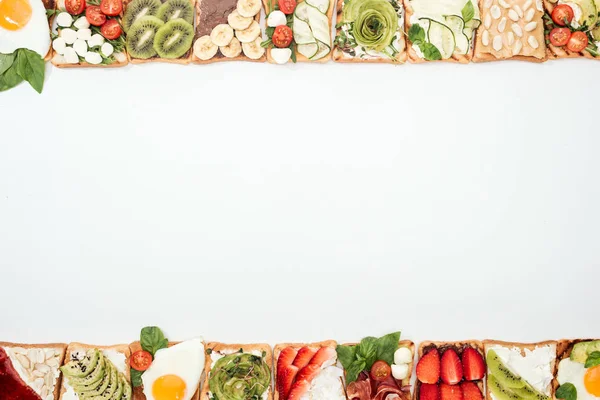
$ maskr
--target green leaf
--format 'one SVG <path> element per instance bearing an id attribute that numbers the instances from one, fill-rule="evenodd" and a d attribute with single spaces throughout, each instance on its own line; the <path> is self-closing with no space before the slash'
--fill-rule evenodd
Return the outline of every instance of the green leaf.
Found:
<path id="1" fill-rule="evenodd" d="M 439 60 L 442 58 L 441 54 L 437 48 L 433 44 L 429 43 L 420 43 L 419 46 L 424 55 L 425 59 L 431 61 Z"/>
<path id="2" fill-rule="evenodd" d="M 556 390 L 556 397 L 560 399 L 569 400 L 576 400 L 577 398 L 577 391 L 574 385 L 570 383 L 566 383 L 562 385 Z"/>
<path id="3" fill-rule="evenodd" d="M 589 368 L 600 365 L 600 351 L 593 351 L 588 357 L 585 363 L 585 368 Z"/>
<path id="4" fill-rule="evenodd" d="M 23 81 L 22 77 L 18 75 L 17 70 L 15 64 L 14 64 L 0 76 L 0 92 L 5 91 L 11 89 L 19 84 Z"/>
<path id="5" fill-rule="evenodd" d="M 15 58 L 15 54 L 13 53 L 11 54 L 0 54 L 0 75 L 1 75 L 10 68 L 13 64 Z"/>
<path id="6" fill-rule="evenodd" d="M 17 49 L 17 57 L 16 61 L 17 69 L 17 73 L 20 77 L 29 82 L 32 87 L 39 93 L 41 93 L 43 89 L 45 72 L 45 64 L 43 58 L 35 52 L 28 49 Z"/>
<path id="7" fill-rule="evenodd" d="M 145 327 L 141 330 L 140 339 L 141 345 L 144 350 L 150 352 L 154 356 L 156 352 L 160 349 L 168 347 L 168 340 L 164 336 L 163 332 L 158 327 L 152 326 Z"/>
<path id="8" fill-rule="evenodd" d="M 461 11 L 462 16 L 465 23 L 465 24 L 473 19 L 475 12 L 474 7 L 471 1 L 472 0 L 468 0 L 467 2 Z"/>
<path id="9" fill-rule="evenodd" d="M 131 381 L 133 387 L 137 387 L 142 386 L 143 382 L 142 381 L 142 376 L 143 372 L 132 368 L 130 369 Z"/>
<path id="10" fill-rule="evenodd" d="M 364 361 L 366 365 L 366 369 L 370 370 L 374 362 L 377 361 L 377 338 L 373 337 L 367 337 L 363 338 L 357 347 L 356 353 L 361 356 Z"/>
<path id="11" fill-rule="evenodd" d="M 344 368 L 346 369 L 346 384 L 350 384 L 352 382 L 356 381 L 360 373 L 366 369 L 365 361 L 355 360 L 348 368 Z"/>
<path id="12" fill-rule="evenodd" d="M 356 346 L 350 346 L 338 345 L 336 349 L 338 358 L 344 368 L 344 369 L 348 369 L 354 361 L 356 357 Z"/>
<path id="13" fill-rule="evenodd" d="M 419 25 L 417 24 L 413 24 L 410 28 L 408 32 L 408 36 L 410 41 L 415 44 L 417 44 L 421 43 L 425 41 L 425 32 L 423 28 Z"/>
<path id="14" fill-rule="evenodd" d="M 386 362 L 390 365 L 392 365 L 394 361 L 394 352 L 398 349 L 400 337 L 400 332 L 394 332 L 377 339 L 377 360 L 382 360 Z"/>
<path id="15" fill-rule="evenodd" d="M 295 49 L 296 49 L 294 44 L 290 45 L 290 47 L 291 51 L 292 49 L 291 58 L 292 62 L 295 63 L 297 62 L 296 52 Z"/>

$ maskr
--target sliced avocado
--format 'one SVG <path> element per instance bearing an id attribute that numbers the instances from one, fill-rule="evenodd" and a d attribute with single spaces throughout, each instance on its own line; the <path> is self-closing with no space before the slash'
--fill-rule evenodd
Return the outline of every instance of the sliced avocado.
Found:
<path id="1" fill-rule="evenodd" d="M 112 370 L 116 368 L 107 360 L 104 375 L 102 382 L 100 386 L 94 390 L 89 391 L 80 393 L 78 393 L 80 400 L 87 400 L 92 399 L 97 396 L 99 396 L 106 391 L 111 381 Z"/>
<path id="2" fill-rule="evenodd" d="M 591 353 L 595 351 L 600 351 L 600 340 L 595 340 L 597 341 L 592 341 L 582 342 L 575 344 L 572 350 L 570 357 L 571 360 L 577 362 L 584 364 Z"/>
<path id="3" fill-rule="evenodd" d="M 77 392 L 85 392 L 97 389 L 102 383 L 102 381 L 105 375 L 105 371 L 106 365 L 105 358 L 100 352 L 100 357 L 96 366 L 90 374 L 83 378 L 69 377 L 68 382 L 73 388 Z"/>
<path id="4" fill-rule="evenodd" d="M 582 24 L 585 24 L 588 28 L 592 28 L 596 23 L 598 19 L 598 13 L 597 6 L 594 0 L 570 0 L 577 4 L 582 10 L 582 15 L 583 19 Z"/>
<path id="5" fill-rule="evenodd" d="M 131 400 L 132 396 L 132 390 L 131 385 L 123 375 L 121 378 L 124 389 L 121 400 Z"/>
<path id="6" fill-rule="evenodd" d="M 123 380 L 122 377 L 123 376 L 120 372 L 118 375 L 117 384 L 117 388 L 113 395 L 111 396 L 110 400 L 120 400 L 123 394 L 124 390 Z"/>
<path id="7" fill-rule="evenodd" d="M 91 349 L 86 352 L 86 354 L 82 360 L 71 360 L 66 364 L 59 368 L 65 376 L 70 377 L 82 378 L 88 376 L 95 368 L 99 360 L 100 356 L 100 351 L 97 349 Z"/>
<path id="8" fill-rule="evenodd" d="M 110 382 L 106 389 L 101 395 L 97 397 L 98 400 L 102 399 L 103 400 L 110 400 L 116 391 L 119 385 L 119 375 L 117 370 L 115 366 L 113 364 L 112 366 Z"/>

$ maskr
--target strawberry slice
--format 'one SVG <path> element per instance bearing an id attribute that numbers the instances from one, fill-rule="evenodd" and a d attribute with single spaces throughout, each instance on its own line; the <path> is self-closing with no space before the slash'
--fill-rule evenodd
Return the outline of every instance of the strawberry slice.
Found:
<path id="1" fill-rule="evenodd" d="M 419 392 L 419 400 L 440 400 L 440 389 L 438 385 L 436 384 L 426 384 L 424 383 L 420 385 Z"/>
<path id="2" fill-rule="evenodd" d="M 445 350 L 442 356 L 441 361 L 441 378 L 444 383 L 452 385 L 459 383 L 463 377 L 463 370 L 462 365 L 457 353 L 453 348 L 448 348 L 450 349 Z"/>
<path id="3" fill-rule="evenodd" d="M 483 379 L 486 369 L 485 363 L 481 354 L 475 349 L 471 347 L 466 347 L 462 354 L 462 364 L 464 372 L 464 378 L 469 381 Z"/>
<path id="4" fill-rule="evenodd" d="M 483 396 L 478 386 L 473 382 L 465 381 L 466 382 L 462 382 L 460 386 L 461 386 L 463 394 L 463 399 L 466 400 L 483 400 Z"/>
<path id="5" fill-rule="evenodd" d="M 419 381 L 423 383 L 432 384 L 436 384 L 440 377 L 440 358 L 439 353 L 437 349 L 434 348 L 422 356 L 417 365 L 416 370 L 416 374 Z"/>
<path id="6" fill-rule="evenodd" d="M 311 382 L 322 370 L 322 365 L 331 360 L 335 360 L 337 354 L 334 348 L 328 347 L 321 347 L 315 354 L 307 365 L 298 371 L 295 382 L 292 387 L 287 400 L 299 400 L 304 396 L 310 387 Z"/>
<path id="7" fill-rule="evenodd" d="M 322 365 L 327 361 L 332 359 L 334 360 L 337 355 L 336 351 L 334 348 L 325 346 L 319 349 L 310 361 L 310 364 L 315 364 L 320 366 Z"/>
<path id="8" fill-rule="evenodd" d="M 297 354 L 297 351 L 291 347 L 287 347 L 282 350 L 277 361 L 277 389 L 282 400 L 286 400 L 293 384 L 294 379 L 298 371 L 298 368 L 292 364 Z"/>
<path id="9" fill-rule="evenodd" d="M 463 400 L 463 393 L 460 385 L 450 385 L 443 383 L 440 386 L 440 400 Z"/>
<path id="10" fill-rule="evenodd" d="M 298 400 L 302 398 L 308 391 L 310 387 L 310 382 L 305 380 L 301 380 L 303 381 L 296 381 L 293 386 L 292 390 L 291 390 L 289 395 L 288 400 Z"/>
<path id="11" fill-rule="evenodd" d="M 292 364 L 300 369 L 304 367 L 309 364 L 309 363 L 315 355 L 316 351 L 311 349 L 308 347 L 302 347 L 298 352 Z"/>

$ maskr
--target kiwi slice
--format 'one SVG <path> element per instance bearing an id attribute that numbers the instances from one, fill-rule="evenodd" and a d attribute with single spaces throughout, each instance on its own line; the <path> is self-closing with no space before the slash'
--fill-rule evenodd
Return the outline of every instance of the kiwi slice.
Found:
<path id="1" fill-rule="evenodd" d="M 193 25 L 194 10 L 189 0 L 168 0 L 161 5 L 156 14 L 157 17 L 161 19 L 165 22 L 175 19 L 180 18 Z"/>
<path id="2" fill-rule="evenodd" d="M 494 350 L 489 350 L 486 356 L 487 365 L 491 373 L 496 379 L 500 383 L 505 387 L 510 388 L 520 388 L 524 387 L 525 383 L 521 378 L 510 371 L 502 362 L 497 354 Z"/>
<path id="3" fill-rule="evenodd" d="M 488 375 L 488 388 L 497 400 L 521 400 L 520 396 L 515 393 L 509 389 L 504 387 L 495 377 L 494 375 Z"/>
<path id="4" fill-rule="evenodd" d="M 61 367 L 60 368 L 64 375 L 68 377 L 84 378 L 93 372 L 100 358 L 100 351 L 97 349 L 91 349 L 86 352 L 86 354 L 82 360 L 75 359 L 70 361 L 66 364 Z"/>
<path id="5" fill-rule="evenodd" d="M 176 59 L 186 54 L 191 47 L 193 41 L 194 33 L 193 26 L 181 18 L 171 20 L 159 29 L 154 38 L 154 49 L 160 57 L 168 59 Z"/>
<path id="6" fill-rule="evenodd" d="M 522 398 L 528 400 L 549 400 L 549 397 L 541 393 L 535 389 L 529 384 L 526 381 L 525 384 L 522 388 L 516 388 L 512 389 L 514 393 L 518 395 Z"/>
<path id="7" fill-rule="evenodd" d="M 68 382 L 73 388 L 77 392 L 85 392 L 94 390 L 101 386 L 103 379 L 105 375 L 106 365 L 106 360 L 103 354 L 100 352 L 100 358 L 93 371 L 87 376 L 82 378 L 70 377 Z"/>
<path id="8" fill-rule="evenodd" d="M 153 46 L 155 36 L 157 32 L 164 24 L 162 20 L 154 16 L 144 16 L 131 26 L 126 39 L 126 46 L 127 50 L 132 57 L 140 59 L 147 59 L 157 55 L 156 51 Z"/>
<path id="9" fill-rule="evenodd" d="M 122 400 L 131 400 L 132 396 L 132 389 L 130 384 L 123 375 L 121 378 L 124 389 L 121 399 Z"/>
<path id="10" fill-rule="evenodd" d="M 152 15 L 152 16 L 156 15 L 157 10 L 162 6 L 160 0 L 134 0 L 128 4 L 122 20 L 122 24 L 125 32 L 128 33 L 131 26 L 141 18 L 145 16 Z"/>

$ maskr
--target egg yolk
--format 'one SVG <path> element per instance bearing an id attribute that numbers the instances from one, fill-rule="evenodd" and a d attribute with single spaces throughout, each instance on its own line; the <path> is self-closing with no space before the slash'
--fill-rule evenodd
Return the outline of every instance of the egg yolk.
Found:
<path id="1" fill-rule="evenodd" d="M 29 0 L 0 0 L 0 27 L 13 31 L 23 28 L 28 23 L 31 18 L 32 10 Z"/>
<path id="2" fill-rule="evenodd" d="M 594 366 L 596 367 L 589 368 L 586 372 L 584 376 L 584 384 L 587 392 L 597 397 L 600 397 L 600 366 Z"/>
<path id="3" fill-rule="evenodd" d="M 169 374 L 162 376 L 155 380 L 152 387 L 152 394 L 155 400 L 180 400 L 184 397 L 186 389 L 186 384 L 183 379 L 176 375 Z"/>

